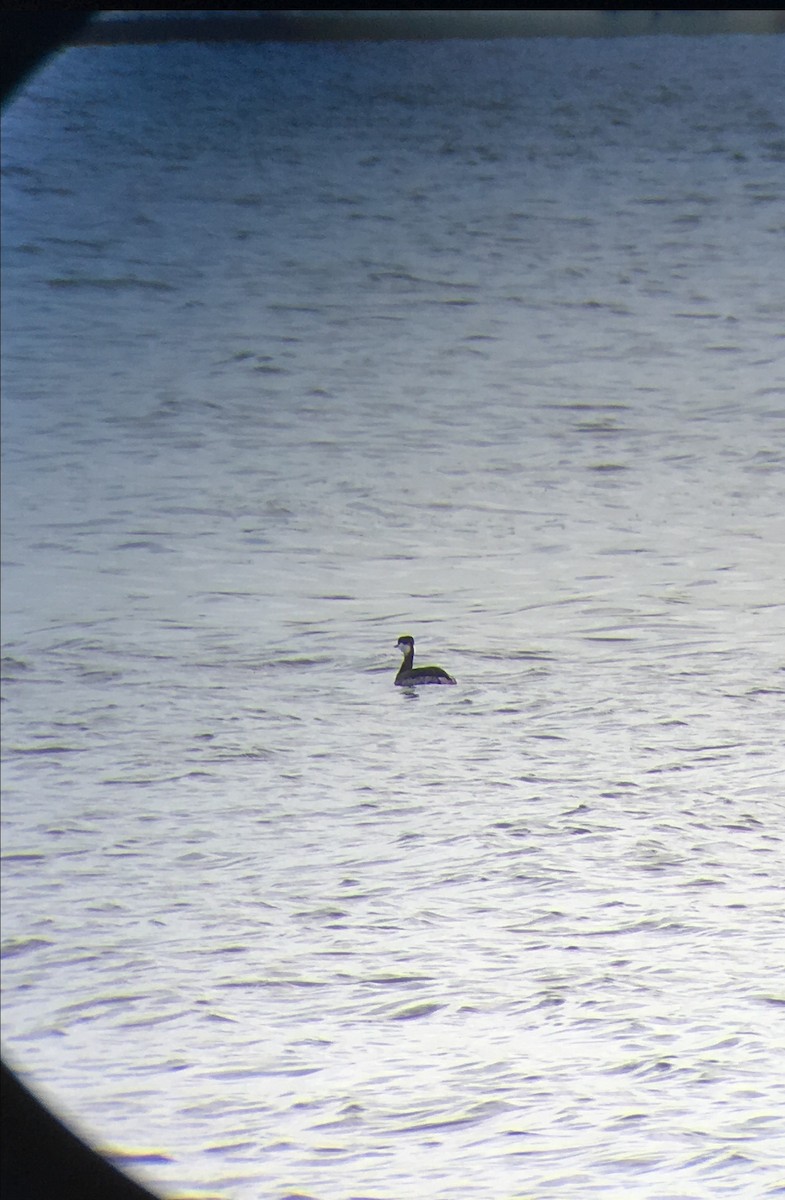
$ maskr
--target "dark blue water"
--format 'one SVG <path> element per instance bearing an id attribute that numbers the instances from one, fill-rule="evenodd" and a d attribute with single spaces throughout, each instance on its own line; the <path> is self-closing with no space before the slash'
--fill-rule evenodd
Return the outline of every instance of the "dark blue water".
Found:
<path id="1" fill-rule="evenodd" d="M 99 1144 L 158 1190 L 245 1200 L 297 1194 L 327 1200 L 777 1196 L 785 1185 L 781 1115 L 785 634 L 784 43 L 780 37 L 423 44 L 78 48 L 52 60 L 4 115 L 4 1050 L 12 1063 Z M 412 695 L 393 686 L 399 633 L 457 677 L 460 686 Z"/>

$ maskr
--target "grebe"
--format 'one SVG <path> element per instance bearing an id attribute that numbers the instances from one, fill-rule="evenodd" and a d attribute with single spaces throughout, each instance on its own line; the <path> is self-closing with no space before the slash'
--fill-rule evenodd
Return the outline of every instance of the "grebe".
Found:
<path id="1" fill-rule="evenodd" d="M 414 667 L 414 639 L 406 634 L 398 638 L 397 647 L 403 653 L 403 661 L 395 677 L 395 684 L 399 686 L 408 686 L 432 684 L 444 685 L 449 684 L 456 684 L 456 680 L 440 667 L 434 666 Z"/>

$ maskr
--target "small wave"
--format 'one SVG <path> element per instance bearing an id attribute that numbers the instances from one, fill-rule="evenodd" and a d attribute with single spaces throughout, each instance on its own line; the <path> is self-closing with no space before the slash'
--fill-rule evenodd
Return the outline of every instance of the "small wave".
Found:
<path id="1" fill-rule="evenodd" d="M 106 250 L 109 244 L 105 241 L 66 237 L 50 236 L 42 237 L 41 241 L 56 246 L 74 247 L 102 252 Z"/>
<path id="2" fill-rule="evenodd" d="M 9 754 L 21 757 L 58 754 L 67 753 L 78 753 L 83 748 L 72 746 L 68 746 L 57 744 L 49 744 L 38 747 L 14 747 L 9 749 Z"/>
<path id="3" fill-rule="evenodd" d="M 294 1067 L 232 1069 L 210 1072 L 210 1078 L 224 1081 L 259 1078 L 282 1077 L 286 1078 L 307 1076 L 318 1072 L 321 1068 L 315 1067 Z"/>
<path id="4" fill-rule="evenodd" d="M 10 656 L 4 656 L 0 662 L 0 673 L 5 681 L 10 681 L 15 679 L 20 675 L 28 672 L 32 669 L 28 663 L 22 660 L 16 659 Z"/>
<path id="5" fill-rule="evenodd" d="M 408 1006 L 390 1015 L 388 1019 L 398 1021 L 405 1021 L 418 1019 L 429 1016 L 443 1008 L 444 1004 L 436 1002 L 423 1002 L 421 1003 Z"/>
<path id="6" fill-rule="evenodd" d="M 13 939 L 0 947 L 0 958 L 9 958 L 18 956 L 40 948 L 49 947 L 54 944 L 46 939 L 33 937 L 24 939 Z M 2 860 L 8 862 L 8 856 Z M 43 856 L 33 856 L 40 859 Z"/>
<path id="7" fill-rule="evenodd" d="M 551 652 L 535 650 L 516 650 L 485 651 L 475 651 L 473 655 L 477 659 L 497 662 L 516 661 L 552 661 L 555 657 Z"/>
<path id="8" fill-rule="evenodd" d="M 169 1155 L 157 1150 L 139 1149 L 135 1150 L 104 1145 L 101 1149 L 101 1153 L 113 1162 L 125 1164 L 147 1164 L 170 1163 L 174 1161 Z"/>
<path id="9" fill-rule="evenodd" d="M 50 287 L 59 288 L 74 288 L 97 289 L 109 291 L 137 290 L 135 289 L 170 292 L 176 290 L 173 286 L 163 281 L 142 279 L 134 277 L 119 277 L 111 278 L 89 277 L 55 277 L 47 281 Z"/>
<path id="10" fill-rule="evenodd" d="M 64 197 L 74 196 L 73 190 L 65 187 L 38 185 L 30 185 L 24 189 L 29 195 L 38 196 L 43 196 L 50 195 Z"/>
<path id="11" fill-rule="evenodd" d="M 234 1139 L 204 1147 L 204 1153 L 209 1154 L 222 1154 L 246 1150 L 256 1151 L 258 1147 L 257 1141 L 247 1140 L 238 1140 Z"/>
<path id="12" fill-rule="evenodd" d="M 370 984 L 382 986 L 393 986 L 397 987 L 410 984 L 415 985 L 428 984 L 433 982 L 433 978 L 426 975 L 403 974 L 367 978 L 364 982 Z"/>
<path id="13" fill-rule="evenodd" d="M 149 540 L 138 540 L 136 541 L 130 541 L 117 544 L 114 549 L 119 551 L 143 549 L 156 554 L 170 553 L 169 549 L 159 543 Z"/>

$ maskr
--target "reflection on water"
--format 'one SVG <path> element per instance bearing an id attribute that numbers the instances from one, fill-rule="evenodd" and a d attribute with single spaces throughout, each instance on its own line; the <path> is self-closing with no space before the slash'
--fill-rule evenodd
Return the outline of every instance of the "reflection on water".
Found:
<path id="1" fill-rule="evenodd" d="M 776 1195 L 782 1134 L 776 1040 L 782 1006 L 783 384 L 782 39 L 661 40 L 296 46 L 79 48 L 53 61 L 5 116 L 5 631 L 4 1006 L 8 1057 L 101 1144 L 158 1188 L 224 1196 L 426 1197 Z M 460 680 L 412 697 L 393 686 L 401 631 Z"/>

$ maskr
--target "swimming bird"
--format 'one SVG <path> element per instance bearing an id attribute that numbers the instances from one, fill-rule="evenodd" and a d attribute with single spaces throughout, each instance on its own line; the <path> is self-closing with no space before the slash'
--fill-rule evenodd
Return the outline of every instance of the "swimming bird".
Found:
<path id="1" fill-rule="evenodd" d="M 403 653 L 403 661 L 395 677 L 395 684 L 399 686 L 410 686 L 432 684 L 456 684 L 456 680 L 443 669 L 437 666 L 414 667 L 414 639 L 408 635 L 401 635 L 398 640 L 397 647 Z"/>

